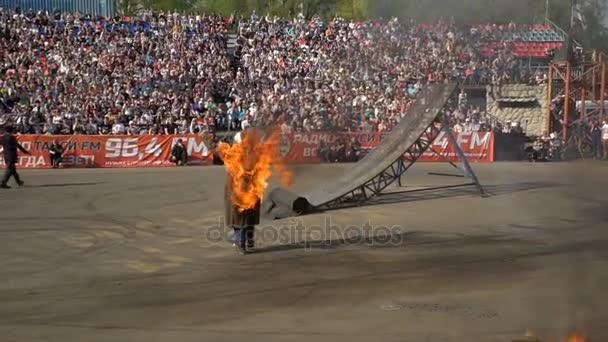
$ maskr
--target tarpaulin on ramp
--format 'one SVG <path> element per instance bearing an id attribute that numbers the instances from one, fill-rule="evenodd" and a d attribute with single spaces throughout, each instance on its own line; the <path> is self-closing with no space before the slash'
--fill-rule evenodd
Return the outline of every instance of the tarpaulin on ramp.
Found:
<path id="1" fill-rule="evenodd" d="M 284 196 L 288 192 L 284 189 L 276 189 L 268 195 L 268 199 L 278 206 L 282 205 L 295 211 L 291 198 L 305 199 L 308 203 L 301 207 L 308 209 L 321 206 L 354 190 L 380 173 L 401 157 L 425 132 L 428 127 L 433 123 L 446 103 L 457 88 L 455 83 L 429 85 L 416 96 L 416 100 L 410 107 L 399 123 L 383 141 L 380 146 L 374 149 L 345 173 L 339 176 L 323 180 L 306 192 Z"/>

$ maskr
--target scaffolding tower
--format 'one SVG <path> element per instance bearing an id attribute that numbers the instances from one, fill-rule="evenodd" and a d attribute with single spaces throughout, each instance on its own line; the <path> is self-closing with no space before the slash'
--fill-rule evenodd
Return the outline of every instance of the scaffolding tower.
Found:
<path id="1" fill-rule="evenodd" d="M 584 126 L 592 119 L 597 119 L 601 122 L 605 116 L 606 82 L 606 65 L 608 61 L 605 55 L 594 51 L 590 54 L 575 52 L 563 61 L 555 61 L 550 64 L 548 78 L 548 93 L 547 128 L 547 132 L 556 132 L 561 134 L 563 141 L 568 142 L 574 138 L 581 139 L 585 134 Z"/>

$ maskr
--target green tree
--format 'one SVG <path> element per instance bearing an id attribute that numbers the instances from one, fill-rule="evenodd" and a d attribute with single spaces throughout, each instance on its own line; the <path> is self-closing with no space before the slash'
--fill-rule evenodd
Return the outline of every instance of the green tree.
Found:
<path id="1" fill-rule="evenodd" d="M 371 5 L 370 0 L 338 0 L 336 5 L 337 11 L 337 15 L 351 20 L 354 19 L 360 20 L 369 18 L 372 14 L 372 9 Z"/>
<path id="2" fill-rule="evenodd" d="M 508 23 L 512 21 L 518 23 L 543 23 L 547 13 L 549 19 L 567 32 L 570 26 L 571 12 L 571 0 L 548 0 L 549 8 L 547 9 L 547 0 L 405 0 L 373 0 L 370 16 L 410 18 L 420 21 L 432 21 L 442 18 L 452 18 L 457 22 L 466 24 L 477 23 Z M 587 48 L 596 48 L 606 50 L 608 46 L 608 36 L 606 30 L 602 23 L 606 14 L 600 0 L 585 0 L 586 5 L 584 12 L 588 27 L 584 30 L 579 29 L 573 32 L 574 37 Z M 345 5 L 339 8 L 348 10 L 348 4 L 352 3 L 346 0 L 339 2 Z"/>
<path id="3" fill-rule="evenodd" d="M 135 15 L 140 8 L 144 6 L 141 2 L 142 1 L 132 0 L 119 0 L 121 1 L 117 1 L 117 10 L 119 15 L 130 16 Z"/>
<path id="4" fill-rule="evenodd" d="M 465 24 L 480 23 L 499 23 L 506 24 L 512 21 L 519 23 L 542 23 L 547 13 L 549 19 L 567 32 L 569 31 L 571 15 L 571 0 L 549 0 L 549 8 L 546 7 L 547 0 L 381 0 L 120 0 L 118 5 L 120 13 L 131 14 L 141 7 L 159 10 L 195 11 L 208 13 L 212 12 L 227 16 L 237 14 L 249 15 L 254 11 L 262 16 L 268 14 L 283 17 L 292 17 L 301 13 L 308 17 L 316 15 L 329 19 L 336 15 L 349 19 L 357 20 L 375 17 L 399 17 L 405 19 L 414 19 L 420 22 L 436 20 L 442 18 L 453 18 L 456 22 Z M 606 28 L 602 25 L 606 12 L 601 0 L 579 0 L 589 4 L 584 10 L 588 28 L 574 30 L 572 34 L 574 38 L 588 48 L 597 48 L 608 52 L 608 36 Z"/>

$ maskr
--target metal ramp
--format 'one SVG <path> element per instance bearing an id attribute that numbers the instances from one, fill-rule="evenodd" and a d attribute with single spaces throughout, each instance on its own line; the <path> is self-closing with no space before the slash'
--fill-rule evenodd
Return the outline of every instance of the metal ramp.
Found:
<path id="1" fill-rule="evenodd" d="M 281 212 L 275 218 L 302 214 L 308 212 L 334 209 L 351 206 L 362 205 L 373 197 L 378 195 L 391 184 L 399 179 L 418 159 L 430 146 L 441 131 L 439 115 L 441 110 L 457 88 L 456 83 L 430 85 L 421 91 L 405 116 L 382 143 L 354 165 L 351 169 L 340 176 L 325 180 L 309 191 L 299 194 L 294 194 L 283 188 L 276 189 L 269 194 L 266 213 L 270 214 L 274 210 Z M 465 157 L 458 147 L 450 130 L 446 129 L 448 137 L 454 144 L 464 166 L 463 173 L 473 181 L 464 185 L 476 185 L 481 195 L 483 190 Z M 291 211 L 291 215 L 284 214 Z M 455 164 L 451 163 L 454 167 L 458 168 Z"/>

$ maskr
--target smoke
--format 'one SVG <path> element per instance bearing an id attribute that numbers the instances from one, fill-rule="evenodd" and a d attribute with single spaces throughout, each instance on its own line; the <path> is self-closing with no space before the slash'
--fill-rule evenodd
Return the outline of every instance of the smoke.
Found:
<path id="1" fill-rule="evenodd" d="M 507 23 L 512 20 L 516 22 L 529 23 L 543 16 L 546 2 L 542 0 L 514 0 L 508 1 L 486 0 L 405 0 L 401 1 L 387 0 L 374 0 L 371 5 L 374 16 L 387 18 L 395 16 L 414 19 L 419 22 L 432 21 L 442 18 L 449 19 L 453 18 L 456 22 L 467 23 Z"/>

